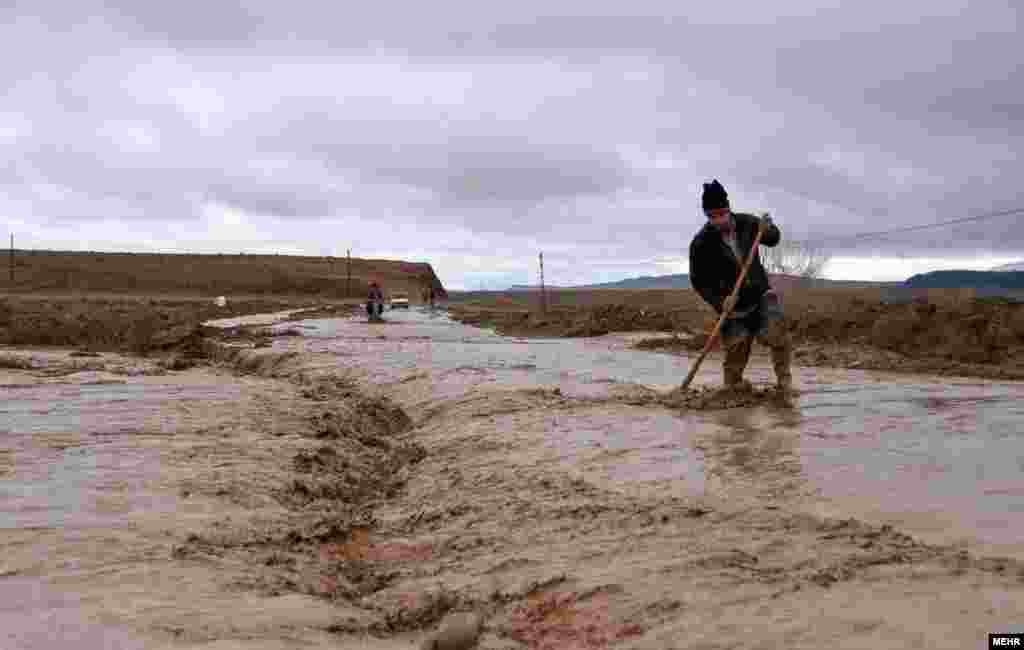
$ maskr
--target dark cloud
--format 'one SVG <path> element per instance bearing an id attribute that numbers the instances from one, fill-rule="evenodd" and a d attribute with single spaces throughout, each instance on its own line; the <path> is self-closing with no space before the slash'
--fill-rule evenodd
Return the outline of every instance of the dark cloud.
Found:
<path id="1" fill-rule="evenodd" d="M 981 1 L 827 3 L 795 0 L 782 6 L 751 2 L 686 6 L 661 0 L 614 5 L 524 2 L 494 6 L 468 2 L 343 4 L 257 1 L 199 5 L 115 0 L 68 3 L 43 1 L 7 3 L 0 34 L 16 56 L 0 64 L 7 99 L 0 111 L 0 146 L 10 163 L 0 175 L 0 206 L 19 227 L 40 226 L 40 237 L 57 237 L 73 224 L 124 223 L 123 233 L 164 231 L 163 224 L 209 219 L 221 209 L 237 211 L 218 236 L 296 240 L 297 224 L 321 224 L 387 254 L 432 256 L 466 272 L 495 255 L 513 276 L 540 246 L 578 255 L 573 269 L 597 269 L 609 260 L 677 260 L 703 219 L 698 210 L 700 181 L 718 176 L 740 209 L 773 211 L 789 237 L 832 238 L 1022 206 L 1020 150 L 1024 147 L 1024 79 L 1019 52 L 1020 12 L 1011 2 Z M 1024 233 L 1005 218 L 873 240 L 844 241 L 835 248 L 854 255 L 1024 256 Z M 323 245 L 311 234 L 311 251 Z"/>
<path id="2" fill-rule="evenodd" d="M 334 204 L 329 196 L 313 191 L 306 187 L 293 187 L 256 183 L 250 181 L 233 184 L 221 181 L 207 185 L 201 195 L 203 201 L 236 209 L 255 216 L 264 216 L 268 215 L 287 218 L 317 218 L 333 213 Z"/>
<path id="3" fill-rule="evenodd" d="M 614 193 L 626 185 L 630 172 L 619 156 L 592 150 L 554 145 L 533 145 L 495 138 L 451 140 L 445 148 L 431 148 L 427 151 L 403 151 L 398 165 L 376 167 L 371 173 L 387 180 L 425 189 L 437 194 L 445 204 L 454 207 L 461 203 L 514 203 L 528 206 L 548 200 Z"/>

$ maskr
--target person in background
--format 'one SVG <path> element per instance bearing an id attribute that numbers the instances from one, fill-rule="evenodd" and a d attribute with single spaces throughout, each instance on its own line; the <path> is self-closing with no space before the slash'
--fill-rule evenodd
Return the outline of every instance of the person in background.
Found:
<path id="1" fill-rule="evenodd" d="M 367 313 L 370 320 L 376 320 L 382 318 L 384 296 L 378 282 L 374 279 L 370 284 L 366 306 Z"/>

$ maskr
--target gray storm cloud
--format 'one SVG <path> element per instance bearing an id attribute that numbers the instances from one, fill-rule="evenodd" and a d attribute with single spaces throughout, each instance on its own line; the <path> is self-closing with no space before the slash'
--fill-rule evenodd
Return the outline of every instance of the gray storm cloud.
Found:
<path id="1" fill-rule="evenodd" d="M 16 2 L 3 9 L 5 43 L 22 54 L 0 63 L 0 77 L 8 89 L 0 120 L 0 144 L 9 162 L 0 176 L 3 208 L 23 223 L 56 224 L 121 219 L 136 224 L 201 218 L 210 203 L 287 223 L 389 222 L 405 233 L 418 228 L 480 233 L 473 250 L 545 240 L 551 247 L 576 245 L 582 254 L 647 260 L 677 255 L 699 225 L 699 183 L 714 175 L 726 184 L 738 209 L 770 209 L 792 237 L 837 237 L 1024 206 L 1020 152 L 1024 143 L 1024 69 L 1017 45 L 1020 11 L 1009 2 L 793 2 L 777 7 L 748 1 L 690 7 L 667 2 L 480 5 L 476 3 L 181 3 L 118 2 Z M 880 239 L 835 241 L 837 249 L 849 254 L 1024 255 L 1024 232 L 1013 217 Z"/>
<path id="2" fill-rule="evenodd" d="M 382 166 L 372 171 L 375 175 L 405 184 L 430 190 L 454 207 L 461 203 L 505 202 L 529 205 L 552 199 L 611 194 L 628 184 L 629 171 L 617 155 L 567 147 L 536 145 L 513 141 L 500 142 L 490 137 L 449 142 L 445 148 L 432 148 L 426 151 L 401 150 L 393 166 Z"/>

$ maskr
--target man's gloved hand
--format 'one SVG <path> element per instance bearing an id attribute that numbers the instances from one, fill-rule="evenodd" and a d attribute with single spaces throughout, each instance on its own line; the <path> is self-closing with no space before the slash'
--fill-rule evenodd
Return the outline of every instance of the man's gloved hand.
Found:
<path id="1" fill-rule="evenodd" d="M 738 296 L 733 295 L 726 298 L 723 303 L 723 313 L 728 314 L 732 312 L 735 308 Z"/>

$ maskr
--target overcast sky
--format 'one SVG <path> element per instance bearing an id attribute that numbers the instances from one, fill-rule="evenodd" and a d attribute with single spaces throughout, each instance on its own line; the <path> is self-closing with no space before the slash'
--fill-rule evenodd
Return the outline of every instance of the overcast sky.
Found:
<path id="1" fill-rule="evenodd" d="M 1024 48 L 1020 44 L 1021 13 L 1015 0 L 807 2 L 576 2 L 281 2 L 26 0 L 0 9 L 5 100 L 0 106 L 0 143 L 7 163 L 0 174 L 0 210 L 23 247 L 124 251 L 271 252 L 397 258 L 430 262 L 451 289 L 537 281 L 537 252 L 544 250 L 546 280 L 553 284 L 599 282 L 640 275 L 688 272 L 687 247 L 704 220 L 700 210 L 700 184 L 715 176 L 724 184 L 737 211 L 771 211 L 785 238 L 814 240 L 928 223 L 1024 206 Z M 830 239 L 835 257 L 826 274 L 837 278 L 894 279 L 937 268 L 986 268 L 1024 257 L 1024 214 L 860 242 Z"/>

